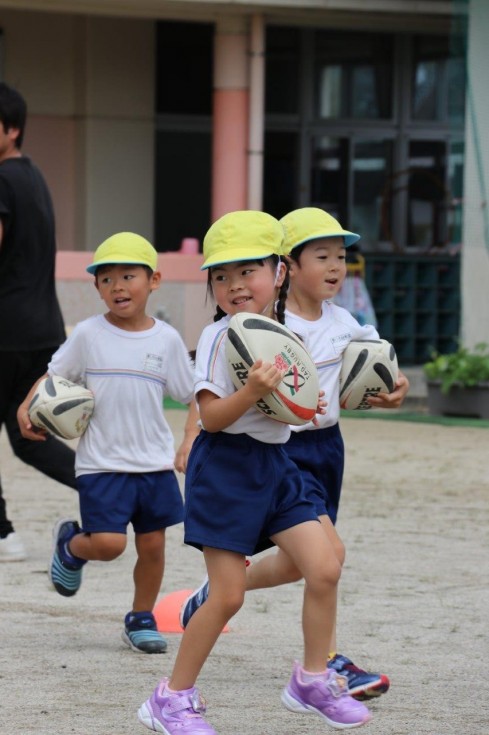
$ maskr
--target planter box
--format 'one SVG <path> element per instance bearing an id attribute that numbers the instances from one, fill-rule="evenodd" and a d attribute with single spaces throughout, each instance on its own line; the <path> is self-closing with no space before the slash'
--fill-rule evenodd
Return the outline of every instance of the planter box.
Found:
<path id="1" fill-rule="evenodd" d="M 450 391 L 445 394 L 441 392 L 440 383 L 436 381 L 427 381 L 427 393 L 428 411 L 432 415 L 468 417 L 485 419 L 489 419 L 489 383 L 483 383 L 478 386 L 470 387 L 452 387 Z"/>

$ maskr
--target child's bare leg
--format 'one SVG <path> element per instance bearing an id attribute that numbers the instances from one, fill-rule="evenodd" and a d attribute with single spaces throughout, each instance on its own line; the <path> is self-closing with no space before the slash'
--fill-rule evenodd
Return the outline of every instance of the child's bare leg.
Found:
<path id="1" fill-rule="evenodd" d="M 243 555 L 227 551 L 207 547 L 203 549 L 210 582 L 209 587 L 209 596 L 203 605 L 197 610 L 188 623 L 180 644 L 169 686 L 175 692 L 193 687 L 201 669 L 213 648 L 224 626 L 240 609 L 244 600 L 246 581 L 246 569 Z"/>
<path id="2" fill-rule="evenodd" d="M 264 556 L 247 568 L 247 591 L 272 587 L 297 581 L 303 577 L 301 573 L 288 555 L 280 549 L 274 552 Z M 345 555 L 345 548 L 328 516 L 323 514 L 319 519 L 324 530 L 332 544 L 339 562 L 343 566 Z"/>
<path id="3" fill-rule="evenodd" d="M 69 542 L 68 546 L 70 553 L 81 559 L 92 560 L 110 561 L 121 555 L 125 549 L 127 541 L 126 535 L 121 533 L 107 533 L 81 533 L 74 536 Z"/>
<path id="4" fill-rule="evenodd" d="M 134 568 L 133 575 L 135 589 L 133 607 L 133 612 L 153 610 L 158 595 L 160 590 L 164 572 L 165 556 L 165 530 L 161 529 L 154 532 L 135 534 L 135 544 L 137 552 L 137 560 Z"/>
<path id="5" fill-rule="evenodd" d="M 300 571 L 306 582 L 304 594 L 303 613 L 302 617 L 304 641 L 304 668 L 313 672 L 324 671 L 326 665 L 335 623 L 337 598 L 337 586 L 341 572 L 341 566 L 337 558 L 332 544 L 320 523 L 308 521 L 275 535 L 272 539 L 283 551 L 289 555 Z"/>

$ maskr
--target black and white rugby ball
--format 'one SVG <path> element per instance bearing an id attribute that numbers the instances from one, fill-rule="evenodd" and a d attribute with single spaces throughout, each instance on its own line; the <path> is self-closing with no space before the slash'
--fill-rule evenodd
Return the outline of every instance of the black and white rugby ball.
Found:
<path id="1" fill-rule="evenodd" d="M 372 408 L 366 399 L 371 396 L 376 396 L 379 392 L 389 393 L 393 392 L 398 376 L 398 363 L 396 353 L 392 344 L 385 340 L 355 341 L 350 342 L 343 354 L 343 359 L 340 377 L 340 408 L 351 410 L 366 410 Z"/>
<path id="2" fill-rule="evenodd" d="M 319 382 L 316 368 L 313 361 L 301 340 L 286 327 L 271 319 L 260 315 L 240 313 L 232 317 L 229 324 L 225 349 L 230 375 L 234 385 L 238 389 L 247 382 L 249 368 L 259 359 L 269 362 L 286 371 L 280 384 L 275 390 L 256 403 L 256 408 L 270 418 L 280 422 L 295 425 L 302 425 L 312 420 L 316 413 L 319 395 Z"/>
<path id="3" fill-rule="evenodd" d="M 86 429 L 94 409 L 94 398 L 91 391 L 80 385 L 58 376 L 49 376 L 40 382 L 28 408 L 29 417 L 32 424 L 37 427 L 43 429 L 56 436 L 66 439 L 73 439 L 81 436 Z"/>

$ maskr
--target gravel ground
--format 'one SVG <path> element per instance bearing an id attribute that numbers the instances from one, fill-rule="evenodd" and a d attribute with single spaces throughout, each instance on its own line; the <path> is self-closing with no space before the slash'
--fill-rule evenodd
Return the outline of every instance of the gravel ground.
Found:
<path id="1" fill-rule="evenodd" d="M 347 467 L 338 529 L 347 546 L 347 559 L 340 587 L 339 650 L 366 668 L 382 670 L 391 677 L 391 690 L 371 705 L 373 720 L 361 730 L 366 735 L 484 735 L 489 732 L 488 626 L 489 590 L 489 475 L 486 462 L 489 433 L 487 429 L 451 427 L 395 421 L 344 418 L 342 427 L 347 447 Z M 181 634 L 170 634 L 168 652 L 159 656 L 136 654 L 124 646 L 120 638 L 123 618 L 131 603 L 134 550 L 131 538 L 124 556 L 109 564 L 91 563 L 84 572 L 84 583 L 76 598 L 62 599 L 49 586 L 45 567 L 50 553 L 52 525 L 61 516 L 77 514 L 76 495 L 14 459 L 3 434 L 0 438 L 0 465 L 10 514 L 30 553 L 26 562 L 0 564 L 0 625 L 2 646 L 0 672 L 0 734 L 43 735 L 135 735 L 147 732 L 137 721 L 136 710 L 162 676 L 170 673 Z M 292 661 L 302 655 L 300 620 L 302 584 L 250 593 L 242 610 L 230 623 L 230 631 L 221 637 L 198 682 L 208 702 L 208 718 L 220 735 L 318 735 L 332 730 L 317 717 L 291 714 L 280 704 L 280 691 L 289 677 Z M 179 525 L 168 532 L 167 570 L 161 595 L 198 584 L 205 568 L 200 553 L 183 545 L 183 529 Z M 178 440 L 185 415 L 180 411 L 168 411 Z"/>

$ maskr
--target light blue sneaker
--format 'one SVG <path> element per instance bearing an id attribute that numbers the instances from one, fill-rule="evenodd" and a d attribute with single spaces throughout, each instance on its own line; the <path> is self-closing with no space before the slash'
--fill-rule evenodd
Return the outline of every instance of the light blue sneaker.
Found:
<path id="1" fill-rule="evenodd" d="M 73 556 L 69 551 L 67 544 L 73 537 L 82 532 L 76 520 L 68 519 L 61 519 L 56 524 L 53 530 L 53 544 L 52 555 L 48 573 L 53 586 L 60 595 L 68 597 L 75 595 L 81 585 L 82 577 L 82 568 L 86 561 Z"/>
<path id="2" fill-rule="evenodd" d="M 182 628 L 185 629 L 191 617 L 202 604 L 207 600 L 209 592 L 209 577 L 206 575 L 201 585 L 186 599 L 182 605 L 180 613 L 180 623 Z"/>
<path id="3" fill-rule="evenodd" d="M 151 654 L 158 653 L 164 653 L 167 648 L 167 642 L 162 635 L 158 632 L 156 622 L 154 616 L 151 611 L 131 612 L 126 615 L 124 631 L 122 633 L 122 639 L 132 650 Z"/>

